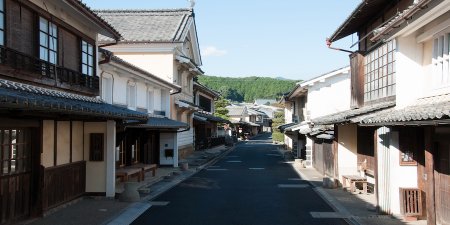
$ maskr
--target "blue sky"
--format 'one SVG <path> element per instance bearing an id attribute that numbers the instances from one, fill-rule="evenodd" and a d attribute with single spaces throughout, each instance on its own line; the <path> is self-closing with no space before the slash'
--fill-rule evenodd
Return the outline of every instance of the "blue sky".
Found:
<path id="1" fill-rule="evenodd" d="M 331 50 L 326 47 L 325 41 L 348 16 L 360 2 L 360 0 L 346 0 L 342 1 L 326 0 L 305 1 L 301 0 L 281 0 L 277 1 L 261 0 L 196 0 L 195 9 L 196 22 L 203 63 L 202 69 L 209 75 L 236 77 L 252 76 L 281 77 L 299 80 L 306 80 L 349 64 L 348 53 Z M 83 0 L 87 5 L 95 9 L 149 9 L 172 8 L 184 8 L 189 6 L 189 2 L 185 0 L 128 0 L 124 1 L 110 0 Z M 352 42 L 358 38 L 354 35 L 333 44 L 333 46 L 349 49 Z"/>

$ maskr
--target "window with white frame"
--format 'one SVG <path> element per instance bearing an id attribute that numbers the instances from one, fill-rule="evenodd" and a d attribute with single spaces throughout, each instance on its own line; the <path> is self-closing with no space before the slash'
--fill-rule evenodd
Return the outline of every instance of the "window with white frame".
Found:
<path id="1" fill-rule="evenodd" d="M 89 76 L 93 76 L 94 74 L 94 49 L 93 45 L 83 40 L 81 42 L 81 53 L 82 57 L 81 66 L 82 73 Z"/>
<path id="2" fill-rule="evenodd" d="M 147 101 L 147 105 L 148 113 L 153 114 L 154 110 L 154 92 L 153 90 L 149 90 L 148 93 Z"/>
<path id="3" fill-rule="evenodd" d="M 102 94 L 103 100 L 107 103 L 112 104 L 113 100 L 113 82 L 111 77 L 103 77 L 102 80 Z"/>
<path id="4" fill-rule="evenodd" d="M 433 70 L 433 86 L 436 88 L 444 87 L 450 85 L 449 60 L 450 47 L 449 43 L 450 39 L 450 33 L 444 33 L 446 34 L 439 35 L 434 39 L 433 44 L 433 56 L 432 60 Z"/>
<path id="5" fill-rule="evenodd" d="M 57 26 L 53 23 L 44 18 L 40 17 L 39 20 L 39 44 L 40 42 L 39 55 L 40 59 L 49 62 L 53 64 L 57 64 L 58 40 Z"/>
<path id="6" fill-rule="evenodd" d="M 129 109 L 131 109 L 135 110 L 136 108 L 137 98 L 136 94 L 137 94 L 136 88 L 136 84 L 132 82 L 128 82 L 127 87 L 127 105 Z"/>
<path id="7" fill-rule="evenodd" d="M 396 48 L 396 43 L 395 39 L 384 44 L 371 52 L 365 56 L 365 60 L 364 91 L 364 101 L 366 102 L 384 98 L 387 97 L 396 95 L 396 58 L 395 54 Z"/>

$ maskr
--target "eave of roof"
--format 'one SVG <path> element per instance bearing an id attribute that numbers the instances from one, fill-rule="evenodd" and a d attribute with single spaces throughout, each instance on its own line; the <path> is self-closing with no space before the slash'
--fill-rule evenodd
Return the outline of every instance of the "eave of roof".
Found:
<path id="1" fill-rule="evenodd" d="M 194 82 L 194 89 L 198 89 L 207 93 L 213 97 L 216 98 L 217 98 L 221 95 L 219 93 L 207 87 L 202 84 L 201 84 L 198 82 Z"/>
<path id="2" fill-rule="evenodd" d="M 348 17 L 343 24 L 338 27 L 337 30 L 333 33 L 329 39 L 330 42 L 333 42 L 343 38 L 356 32 L 357 32 L 360 27 L 366 23 L 382 10 L 386 5 L 386 3 L 391 2 L 388 0 L 363 0 Z"/>
<path id="3" fill-rule="evenodd" d="M 361 124 L 366 125 L 403 125 L 434 124 L 449 124 L 450 114 L 450 94 L 446 94 L 442 95 L 434 96 L 418 99 L 413 103 L 406 107 L 401 109 L 397 109 L 387 112 L 381 112 L 365 118 L 361 120 Z"/>
<path id="4" fill-rule="evenodd" d="M 93 10 L 80 0 L 66 0 L 66 2 L 75 8 L 79 10 L 89 17 L 89 18 L 95 22 L 107 31 L 111 33 L 114 37 L 115 40 L 120 40 L 122 36 L 112 25 L 107 22 L 93 11 Z"/>
<path id="5" fill-rule="evenodd" d="M 128 125 L 127 127 L 132 128 L 154 129 L 178 129 L 187 128 L 190 126 L 186 123 L 169 119 L 166 117 L 150 117 L 147 121 L 146 123 L 136 124 L 132 125 Z"/>
<path id="6" fill-rule="evenodd" d="M 393 101 L 382 102 L 367 106 L 357 109 L 353 109 L 340 112 L 313 119 L 312 122 L 315 124 L 325 125 L 334 124 L 338 124 L 347 123 L 351 122 L 356 123 L 360 122 L 363 119 L 370 113 L 374 113 L 378 111 L 388 109 L 394 107 L 396 103 L 394 99 Z"/>
<path id="7" fill-rule="evenodd" d="M 24 111 L 37 112 L 43 112 L 49 114 L 61 114 L 69 116 L 82 116 L 107 119 L 122 119 L 145 120 L 148 118 L 147 114 L 108 104 L 103 102 L 101 99 L 69 93 L 65 92 L 21 83 L 0 79 L 0 108 L 12 109 L 16 109 Z"/>

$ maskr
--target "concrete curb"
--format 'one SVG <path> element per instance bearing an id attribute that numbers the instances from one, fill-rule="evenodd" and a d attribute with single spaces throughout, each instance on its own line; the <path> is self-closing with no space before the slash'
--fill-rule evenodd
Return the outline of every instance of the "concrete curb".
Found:
<path id="1" fill-rule="evenodd" d="M 152 206 L 147 202 L 172 189 L 180 183 L 189 178 L 223 158 L 228 154 L 235 149 L 236 145 L 234 146 L 225 151 L 221 153 L 204 164 L 197 167 L 191 173 L 183 175 L 163 186 L 152 194 L 145 197 L 141 199 L 141 201 L 132 204 L 124 209 L 118 216 L 111 218 L 101 224 L 108 225 L 129 225 L 147 210 Z M 152 183 L 150 187 L 158 183 L 163 179 L 159 179 L 158 181 Z"/>

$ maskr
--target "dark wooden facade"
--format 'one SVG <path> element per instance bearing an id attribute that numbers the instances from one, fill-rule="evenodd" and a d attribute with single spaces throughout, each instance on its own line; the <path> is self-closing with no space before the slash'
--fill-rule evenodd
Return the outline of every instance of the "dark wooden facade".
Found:
<path id="1" fill-rule="evenodd" d="M 45 211 L 84 195 L 86 191 L 86 162 L 81 160 L 76 162 L 72 160 L 72 122 L 70 122 L 70 156 L 69 164 L 57 165 L 57 155 L 61 153 L 58 144 L 57 120 L 62 118 L 69 118 L 81 121 L 88 119 L 92 121 L 106 121 L 91 116 L 71 115 L 69 109 L 62 115 L 55 113 L 49 114 L 21 109 L 19 113 L 2 106 L 0 110 L 0 153 L 1 157 L 0 188 L 0 224 L 8 224 L 33 217 L 40 216 Z M 34 4 L 29 1 L 9 0 L 0 0 L 3 6 L 2 30 L 3 40 L 0 44 L 0 79 L 8 80 L 91 97 L 99 95 L 99 79 L 95 74 L 95 63 L 93 63 L 94 71 L 90 75 L 82 71 L 82 41 L 89 44 L 92 48 L 92 62 L 96 62 L 94 38 L 86 35 L 69 24 L 70 19 L 69 15 L 63 20 Z M 52 42 L 56 47 L 56 60 L 54 64 L 48 60 L 44 60 L 40 52 L 42 45 L 50 45 L 42 42 L 46 38 L 40 38 L 42 31 L 41 18 L 55 25 L 57 31 L 54 35 L 56 42 Z M 53 135 L 54 143 L 54 164 L 44 168 L 41 158 L 44 153 L 43 140 L 44 136 L 43 120 L 55 120 L 55 126 Z M 69 8 L 69 3 L 55 2 Z M 50 7 L 53 2 L 43 2 Z M 80 10 L 80 14 L 86 13 Z"/>
<path id="2" fill-rule="evenodd" d="M 28 83 L 37 84 L 49 87 L 62 89 L 67 91 L 94 96 L 99 95 L 99 78 L 96 76 L 90 76 L 82 73 L 82 55 L 81 46 L 82 40 L 95 47 L 95 41 L 61 20 L 60 20 L 34 5 L 26 1 L 5 0 L 5 37 L 4 45 L 0 47 L 0 77 Z M 40 39 L 40 34 L 39 29 L 40 18 L 44 18 L 57 26 L 57 63 L 53 64 L 39 58 Z"/>
<path id="3" fill-rule="evenodd" d="M 332 140 L 318 139 L 314 139 L 313 150 L 313 157 L 312 161 L 313 163 L 313 167 L 317 169 L 320 173 L 329 177 L 337 179 L 337 146 Z"/>

